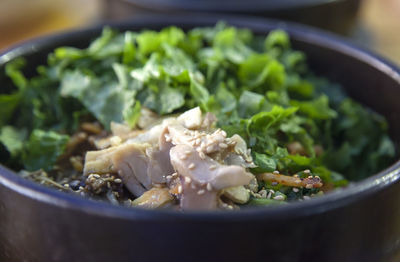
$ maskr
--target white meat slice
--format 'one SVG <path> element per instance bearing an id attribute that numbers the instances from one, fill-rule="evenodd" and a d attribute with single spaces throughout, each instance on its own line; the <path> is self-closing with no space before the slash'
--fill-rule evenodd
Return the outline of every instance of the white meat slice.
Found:
<path id="1" fill-rule="evenodd" d="M 232 187 L 242 185 L 247 185 L 254 176 L 250 173 L 246 172 L 245 168 L 238 166 L 228 166 L 222 165 L 209 157 L 202 159 L 197 151 L 193 147 L 183 144 L 174 146 L 170 151 L 171 164 L 178 173 L 183 176 L 188 177 L 200 184 L 210 184 L 213 189 L 218 190 L 229 187 Z"/>
<path id="2" fill-rule="evenodd" d="M 183 210 L 213 210 L 217 209 L 218 201 L 218 192 L 213 190 L 211 191 L 208 190 L 206 185 L 201 185 L 193 181 L 189 183 L 186 182 L 184 177 L 181 177 L 182 192 L 180 202 L 180 208 Z"/>
<path id="3" fill-rule="evenodd" d="M 181 114 L 177 119 L 182 125 L 189 129 L 197 129 L 201 127 L 202 121 L 202 113 L 199 107 L 195 107 L 195 108 L 189 110 Z"/>
<path id="4" fill-rule="evenodd" d="M 104 174 L 109 173 L 114 171 L 113 166 L 113 164 L 111 160 L 111 156 L 114 152 L 116 148 L 115 147 L 111 147 L 103 150 L 95 151 L 89 151 L 86 153 L 83 173 L 86 175 L 94 173 L 99 174 Z"/>
<path id="5" fill-rule="evenodd" d="M 146 149 L 150 147 L 150 144 L 143 144 L 129 143 L 117 147 L 117 150 L 115 150 L 111 157 L 114 169 L 118 171 L 122 178 L 124 182 L 130 177 L 134 176 L 140 183 L 145 189 L 150 189 L 153 183 L 147 173 L 147 169 L 149 164 L 149 160 L 146 154 Z"/>

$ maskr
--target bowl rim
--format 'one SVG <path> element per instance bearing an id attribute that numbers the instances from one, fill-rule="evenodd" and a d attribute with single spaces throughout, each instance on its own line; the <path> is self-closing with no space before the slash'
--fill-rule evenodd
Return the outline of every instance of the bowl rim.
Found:
<path id="1" fill-rule="evenodd" d="M 234 0 L 229 0 L 229 5 L 225 1 L 205 0 L 200 1 L 192 0 L 170 0 L 166 1 L 162 0 L 122 0 L 125 2 L 139 6 L 150 10 L 169 11 L 178 11 L 201 12 L 247 13 L 258 13 L 275 11 L 294 10 L 306 8 L 316 7 L 329 4 L 347 2 L 356 0 L 274 0 L 267 1 L 263 0 L 252 0 L 248 1 Z"/>
<path id="2" fill-rule="evenodd" d="M 400 181 L 400 161 L 398 160 L 387 168 L 369 177 L 358 182 L 353 182 L 346 188 L 338 189 L 328 194 L 305 201 L 279 206 L 248 208 L 233 212 L 207 211 L 178 212 L 173 210 L 148 210 L 137 208 L 128 208 L 107 203 L 88 199 L 69 193 L 62 192 L 55 189 L 40 185 L 21 177 L 6 167 L 0 165 L 0 185 L 28 198 L 50 205 L 73 210 L 95 216 L 138 221 L 205 221 L 222 222 L 272 220 L 288 218 L 292 219 L 319 214 L 364 200 Z M 290 37 L 306 43 L 311 43 L 347 55 L 353 59 L 357 59 L 382 72 L 394 80 L 400 85 L 400 69 L 380 56 L 357 46 L 342 37 L 310 27 L 280 20 L 258 18 L 240 15 L 179 15 L 175 16 L 161 15 L 140 15 L 128 20 L 110 23 L 103 23 L 82 29 L 66 31 L 29 40 L 11 47 L 0 53 L 0 67 L 16 57 L 36 53 L 43 49 L 71 38 L 76 39 L 81 36 L 99 34 L 103 26 L 108 25 L 121 31 L 131 28 L 142 29 L 156 27 L 160 28 L 170 25 L 177 25 L 183 27 L 211 26 L 221 19 L 231 25 L 248 28 L 256 33 L 266 33 L 272 29 L 282 29 L 289 33 Z"/>

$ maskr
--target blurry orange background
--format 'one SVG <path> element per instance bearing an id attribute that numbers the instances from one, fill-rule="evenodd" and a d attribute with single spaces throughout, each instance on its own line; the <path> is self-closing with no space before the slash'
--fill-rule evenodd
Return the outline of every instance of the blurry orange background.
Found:
<path id="1" fill-rule="evenodd" d="M 0 50 L 8 47 L 18 42 L 34 37 L 62 30 L 81 27 L 105 20 L 108 6 L 106 0 L 60 0 L 56 1 L 52 0 L 0 0 Z M 359 12 L 354 32 L 350 37 L 357 42 L 369 48 L 374 50 L 400 65 L 400 0 L 361 0 L 362 3 Z M 121 17 L 113 18 L 111 19 L 119 19 L 127 16 L 121 13 Z"/>

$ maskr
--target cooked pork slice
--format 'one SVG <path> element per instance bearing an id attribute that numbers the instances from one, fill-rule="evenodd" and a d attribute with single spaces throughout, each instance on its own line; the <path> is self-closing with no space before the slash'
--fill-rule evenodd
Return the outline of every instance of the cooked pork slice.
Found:
<path id="1" fill-rule="evenodd" d="M 196 107 L 192 109 L 185 112 L 180 115 L 177 119 L 183 126 L 189 129 L 196 129 L 200 128 L 203 120 L 202 119 L 202 113 L 199 107 Z"/>
<path id="2" fill-rule="evenodd" d="M 199 151 L 201 151 L 205 154 L 212 154 L 217 152 L 222 153 L 228 149 L 229 145 L 225 143 L 226 134 L 223 130 L 218 129 L 211 133 L 208 133 L 204 131 L 190 130 L 178 123 L 172 123 L 167 126 L 169 132 L 164 135 L 169 140 L 175 145 L 184 144 L 194 148 Z"/>
<path id="3" fill-rule="evenodd" d="M 129 169 L 125 169 L 121 174 L 123 181 L 129 176 L 135 176 L 138 181 L 147 189 L 150 189 L 153 183 L 147 173 L 147 169 L 149 164 L 149 159 L 145 152 L 147 148 L 151 147 L 151 145 L 146 143 L 145 144 L 127 143 L 117 147 L 119 148 L 111 155 L 113 165 L 115 170 L 120 171 L 122 166 L 128 165 Z"/>
<path id="4" fill-rule="evenodd" d="M 171 175 L 174 171 L 170 161 L 170 157 L 169 152 L 172 145 L 171 143 L 169 147 L 165 147 L 161 150 L 153 148 L 146 149 L 146 154 L 149 160 L 148 164 L 147 173 L 149 177 L 153 183 L 161 184 L 166 183 L 166 176 Z"/>
<path id="5" fill-rule="evenodd" d="M 142 194 L 139 198 L 135 199 L 132 203 L 133 206 L 143 207 L 146 208 L 150 208 L 150 209 L 162 207 L 172 202 L 173 198 L 171 194 L 169 193 L 167 188 L 156 188 L 156 187 L 149 190 Z"/>
<path id="6" fill-rule="evenodd" d="M 165 126 L 172 122 L 175 123 L 177 119 L 173 118 L 165 118 L 161 124 L 152 127 L 152 128 L 145 132 L 143 132 L 135 137 L 131 138 L 126 141 L 129 143 L 148 143 L 154 145 L 158 144 L 160 135 L 164 129 Z"/>
<path id="7" fill-rule="evenodd" d="M 100 174 L 112 173 L 114 171 L 113 168 L 113 164 L 111 159 L 111 155 L 113 154 L 116 149 L 116 147 L 112 147 L 107 149 L 96 151 L 89 151 L 86 153 L 83 173 L 86 175 L 93 173 Z"/>
<path id="8" fill-rule="evenodd" d="M 183 210 L 212 210 L 217 209 L 218 199 L 218 192 L 206 185 L 201 185 L 195 181 L 191 180 L 187 177 L 181 177 L 181 181 L 182 189 L 180 201 L 180 208 Z"/>
<path id="9" fill-rule="evenodd" d="M 208 184 L 215 190 L 219 190 L 225 188 L 248 184 L 254 176 L 250 173 L 246 172 L 245 168 L 238 166 L 231 166 L 221 165 L 216 161 L 207 156 L 203 159 L 193 147 L 184 144 L 180 144 L 173 147 L 170 151 L 171 163 L 177 173 L 185 177 L 188 177 L 197 183 L 205 185 Z"/>

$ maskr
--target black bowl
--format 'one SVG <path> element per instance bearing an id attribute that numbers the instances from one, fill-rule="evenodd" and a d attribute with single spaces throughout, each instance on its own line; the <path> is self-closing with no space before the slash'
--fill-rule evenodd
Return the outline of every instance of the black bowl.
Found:
<path id="1" fill-rule="evenodd" d="M 195 13 L 213 13 L 256 15 L 264 17 L 284 19 L 298 22 L 319 27 L 340 33 L 345 34 L 349 33 L 355 24 L 356 20 L 356 16 L 360 6 L 361 0 L 249 0 L 245 1 L 241 0 L 117 0 L 107 0 L 106 14 L 113 19 L 123 16 L 133 16 L 139 13 L 148 12 L 170 14 Z"/>
<path id="2" fill-rule="evenodd" d="M 150 210 L 130 209 L 92 201 L 48 188 L 20 178 L 13 172 L 0 166 L 0 261 L 230 261 L 400 261 L 400 163 L 396 163 L 387 169 L 349 187 L 311 200 L 278 207 L 251 209 L 238 212 L 215 212 L 181 213 L 170 210 Z M 252 29 L 255 33 L 264 34 L 275 28 L 282 28 L 290 34 L 294 48 L 302 50 L 308 55 L 309 63 L 314 71 L 342 84 L 351 96 L 386 116 L 390 124 L 392 137 L 396 142 L 400 141 L 400 102 L 400 74 L 398 69 L 376 56 L 351 45 L 334 36 L 305 27 L 274 21 L 241 17 L 225 17 L 224 20 L 233 25 Z M 48 53 L 58 46 L 67 45 L 82 47 L 100 33 L 100 27 L 72 32 L 32 41 L 9 50 L 0 56 L 0 71 L 8 60 L 21 56 L 27 57 L 29 67 L 27 73 L 31 75 L 38 64 L 45 62 Z M 201 16 L 160 16 L 144 17 L 114 26 L 122 30 L 139 30 L 143 28 L 159 29 L 168 25 L 176 25 L 186 29 L 198 26 L 211 26 L 221 17 Z"/>

